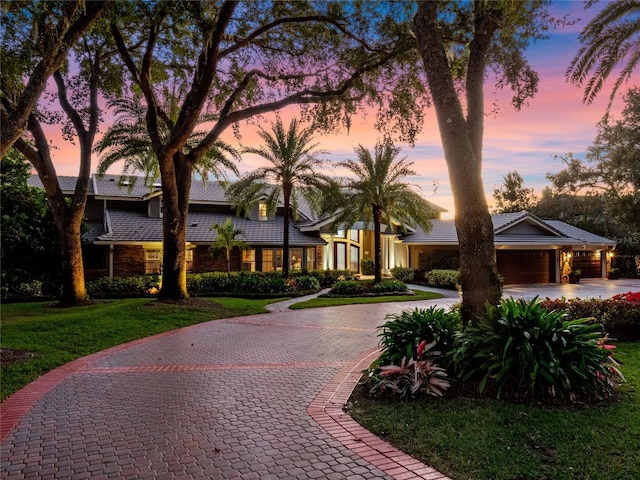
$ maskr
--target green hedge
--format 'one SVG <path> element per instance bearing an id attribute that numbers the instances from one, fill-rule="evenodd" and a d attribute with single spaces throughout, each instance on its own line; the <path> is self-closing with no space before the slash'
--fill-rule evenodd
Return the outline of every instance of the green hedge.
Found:
<path id="1" fill-rule="evenodd" d="M 320 277 L 324 281 L 329 281 L 334 277 L 323 272 L 315 276 L 310 272 L 296 272 L 288 279 L 284 279 L 279 272 L 207 272 L 209 273 L 187 274 L 187 291 L 191 296 L 224 295 L 270 295 L 300 293 L 319 290 L 321 286 Z M 126 277 L 118 277 L 110 278 L 106 277 L 87 283 L 87 293 L 90 298 L 113 298 L 154 296 L 160 288 L 161 278 L 157 276 Z M 335 278 L 340 276 L 336 273 Z"/>
<path id="2" fill-rule="evenodd" d="M 557 310 L 564 310 L 569 320 L 589 317 L 593 317 L 602 324 L 607 334 L 614 340 L 634 342 L 640 341 L 640 303 L 621 299 L 588 299 L 584 300 L 578 299 L 564 299 L 552 300 L 547 298 L 541 302 L 544 309 L 548 311 Z"/>
<path id="3" fill-rule="evenodd" d="M 398 280 L 405 283 L 410 282 L 414 280 L 415 271 L 411 268 L 401 267 L 396 267 L 391 269 L 391 273 L 394 279 Z"/>
<path id="4" fill-rule="evenodd" d="M 456 290 L 460 287 L 460 272 L 457 270 L 441 270 L 435 269 L 425 273 L 425 280 L 428 285 L 436 288 L 440 288 Z"/>

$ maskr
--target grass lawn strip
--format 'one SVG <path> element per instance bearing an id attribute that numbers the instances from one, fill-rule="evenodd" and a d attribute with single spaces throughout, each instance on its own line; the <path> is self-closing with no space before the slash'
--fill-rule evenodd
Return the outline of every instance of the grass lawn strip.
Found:
<path id="1" fill-rule="evenodd" d="M 493 399 L 451 398 L 424 398 L 403 402 L 396 399 L 373 399 L 359 389 L 354 393 L 353 416 L 367 429 L 383 438 L 393 445 L 454 479 L 502 480 L 513 479 L 623 479 L 640 478 L 640 363 L 640 343 L 620 343 L 615 357 L 623 362 L 622 370 L 628 381 L 622 387 L 619 397 L 606 404 L 585 406 L 548 406 L 508 403 Z"/>

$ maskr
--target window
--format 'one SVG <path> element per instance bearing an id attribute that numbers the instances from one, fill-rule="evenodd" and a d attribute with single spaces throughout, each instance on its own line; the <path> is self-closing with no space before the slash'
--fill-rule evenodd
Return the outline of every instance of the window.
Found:
<path id="1" fill-rule="evenodd" d="M 260 202 L 258 208 L 258 216 L 260 221 L 267 221 L 268 219 L 268 212 L 267 205 L 268 204 Z"/>
<path id="2" fill-rule="evenodd" d="M 282 249 L 263 249 L 262 254 L 262 271 L 265 272 L 278 271 L 282 270 L 283 263 L 282 254 L 283 253 Z"/>
<path id="3" fill-rule="evenodd" d="M 185 255 L 186 270 L 189 274 L 193 272 L 193 250 L 186 250 Z"/>
<path id="4" fill-rule="evenodd" d="M 355 229 L 353 229 L 349 231 L 349 236 L 350 240 L 354 242 L 359 243 L 359 235 L 360 231 Z"/>
<path id="5" fill-rule="evenodd" d="M 162 252 L 159 250 L 145 250 L 145 275 L 157 275 L 161 274 L 162 260 Z"/>
<path id="6" fill-rule="evenodd" d="M 251 271 L 249 272 L 255 271 L 255 256 L 256 252 L 254 248 L 249 250 L 242 250 L 242 259 L 241 270 L 244 271 Z"/>
<path id="7" fill-rule="evenodd" d="M 315 270 L 316 268 L 316 252 L 315 248 L 311 247 L 306 249 L 307 251 L 307 257 L 306 268 L 309 270 Z"/>
<path id="8" fill-rule="evenodd" d="M 301 270 L 303 265 L 302 264 L 302 248 L 292 248 L 289 250 L 290 254 L 290 270 Z"/>
<path id="9" fill-rule="evenodd" d="M 344 230 L 338 230 L 335 235 L 335 237 L 340 238 L 346 238 L 346 231 Z"/>
<path id="10" fill-rule="evenodd" d="M 335 269 L 340 270 L 344 270 L 347 268 L 346 261 L 346 243 L 335 243 Z"/>
<path id="11" fill-rule="evenodd" d="M 350 267 L 349 267 L 352 272 L 358 272 L 359 270 L 359 254 L 360 250 L 359 247 L 355 246 L 351 245 L 353 246 L 350 246 Z"/>

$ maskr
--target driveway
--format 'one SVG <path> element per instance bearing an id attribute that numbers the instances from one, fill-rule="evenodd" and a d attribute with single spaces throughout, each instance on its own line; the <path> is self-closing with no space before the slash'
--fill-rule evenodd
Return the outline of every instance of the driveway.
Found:
<path id="1" fill-rule="evenodd" d="M 383 323 L 386 315 L 433 304 L 449 305 L 459 300 L 457 292 L 445 292 L 450 296 L 434 301 L 345 306 L 293 311 L 276 304 L 271 313 L 209 322 L 146 338 L 79 359 L 41 377 L 2 403 L 1 456 L 0 479 L 185 479 L 204 478 L 279 479 L 443 479 L 447 477 L 392 447 L 356 424 L 342 409 L 362 372 L 377 356 L 378 339 L 375 328 Z M 582 281 L 578 286 L 508 286 L 504 292 L 508 295 L 530 298 L 534 296 L 605 296 L 640 289 L 640 281 Z"/>

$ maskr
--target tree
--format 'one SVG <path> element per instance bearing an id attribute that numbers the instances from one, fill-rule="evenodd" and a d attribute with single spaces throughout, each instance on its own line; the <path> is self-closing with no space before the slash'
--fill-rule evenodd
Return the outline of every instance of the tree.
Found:
<path id="1" fill-rule="evenodd" d="M 20 2 L 3 2 L 2 22 L 3 42 L 0 59 L 2 64 L 1 113 L 2 128 L 0 132 L 0 158 L 4 158 L 8 150 L 23 133 L 42 93 L 45 89 L 49 78 L 66 63 L 69 52 L 85 32 L 89 30 L 106 9 L 108 2 L 98 1 L 72 0 L 74 1 Z"/>
<path id="2" fill-rule="evenodd" d="M 416 64 L 412 38 L 406 24 L 398 24 L 391 20 L 409 7 L 403 3 L 379 4 L 372 2 L 347 3 L 325 2 L 228 1 L 208 2 L 138 2 L 118 4 L 134 10 L 137 21 L 127 23 L 114 16 L 111 27 L 122 61 L 129 71 L 132 83 L 130 91 L 139 90 L 143 96 L 147 131 L 159 163 L 163 198 L 163 283 L 159 297 L 186 298 L 185 243 L 192 170 L 225 130 L 246 120 L 296 104 L 301 105 L 304 118 L 311 118 L 328 131 L 347 125 L 363 99 L 382 107 L 380 125 L 399 131 L 407 138 L 413 138 L 422 119 L 421 107 L 406 91 L 422 87 L 416 80 Z M 207 134 L 196 147 L 186 150 L 185 145 L 204 111 L 214 118 Z M 162 107 L 161 96 L 173 95 L 179 112 L 175 122 Z M 390 95 L 398 101 L 387 102 Z"/>
<path id="3" fill-rule="evenodd" d="M 585 161 L 576 158 L 570 153 L 560 157 L 566 167 L 555 174 L 548 173 L 547 177 L 552 183 L 552 187 L 544 196 L 537 208 L 545 215 L 563 220 L 602 235 L 617 238 L 628 238 L 640 235 L 640 221 L 637 214 L 640 209 L 640 86 L 629 90 L 624 96 L 625 104 L 621 119 L 617 121 L 607 120 L 600 123 L 594 143 L 588 148 Z M 623 250 L 636 245 L 623 242 L 619 247 Z"/>
<path id="4" fill-rule="evenodd" d="M 245 249 L 249 248 L 249 245 L 244 241 L 237 238 L 240 237 L 244 237 L 244 230 L 237 228 L 231 223 L 231 219 L 227 218 L 226 223 L 222 225 L 215 223 L 211 225 L 211 230 L 215 231 L 217 236 L 211 244 L 209 251 L 215 255 L 220 250 L 224 250 L 225 252 L 227 263 L 227 272 L 230 272 L 230 262 L 231 252 L 234 248 Z"/>
<path id="5" fill-rule="evenodd" d="M 459 245 L 463 299 L 462 304 L 463 320 L 475 322 L 484 312 L 486 303 L 496 304 L 501 296 L 500 279 L 496 268 L 493 227 L 482 183 L 482 156 L 484 121 L 484 81 L 488 77 L 487 68 L 492 68 L 498 88 L 509 85 L 514 92 L 512 103 L 517 110 L 537 91 L 537 76 L 523 57 L 523 49 L 532 38 L 538 38 L 550 22 L 544 1 L 522 2 L 499 1 L 449 2 L 417 2 L 417 9 L 413 21 L 413 29 L 436 115 L 454 197 L 456 227 Z"/>
<path id="6" fill-rule="evenodd" d="M 640 0 L 614 0 L 607 3 L 605 7 L 587 24 L 578 37 L 582 45 L 566 70 L 565 76 L 568 82 L 580 87 L 584 86 L 583 104 L 591 104 L 603 87 L 605 82 L 617 67 L 623 64 L 612 88 L 606 111 L 608 113 L 615 97 L 622 84 L 630 79 L 632 73 L 640 63 Z M 590 8 L 596 1 L 592 0 L 586 2 L 585 8 Z"/>
<path id="7" fill-rule="evenodd" d="M 93 37 L 86 32 L 81 43 L 73 52 L 75 63 L 82 67 L 75 71 L 65 72 L 59 69 L 53 73 L 57 92 L 58 111 L 48 112 L 44 106 L 29 115 L 28 128 L 31 138 L 24 136 L 17 139 L 14 145 L 34 167 L 42 183 L 56 227 L 61 253 L 61 304 L 76 305 L 86 302 L 86 292 L 81 243 L 81 229 L 85 211 L 91 168 L 91 154 L 101 114 L 98 98 L 99 89 L 107 87 L 103 78 L 106 45 L 104 38 Z M 79 152 L 79 172 L 72 197 L 69 201 L 61 189 L 51 155 L 51 145 L 43 127 L 45 121 L 61 125 L 61 133 L 65 139 L 77 139 Z"/>
<path id="8" fill-rule="evenodd" d="M 525 211 L 531 211 L 536 204 L 537 200 L 533 188 L 524 188 L 524 178 L 516 171 L 509 171 L 507 175 L 503 177 L 504 183 L 500 188 L 494 189 L 493 197 L 496 201 L 496 205 L 492 208 L 494 213 L 507 213 Z"/>
<path id="9" fill-rule="evenodd" d="M 51 291 L 51 285 L 59 285 L 59 246 L 56 240 L 56 230 L 48 208 L 46 197 L 42 189 L 28 186 L 27 180 L 30 176 L 30 164 L 12 147 L 5 156 L 1 164 L 0 208 L 2 240 L 1 244 L 2 284 L 3 293 L 18 290 L 20 284 L 38 280 L 45 284 L 44 289 Z"/>
<path id="10" fill-rule="evenodd" d="M 283 207 L 283 264 L 282 274 L 286 279 L 289 274 L 289 233 L 290 217 L 297 218 L 299 199 L 302 195 L 313 209 L 317 210 L 325 187 L 332 181 L 327 175 L 319 171 L 326 162 L 317 155 L 323 153 L 317 149 L 317 143 L 313 143 L 313 131 L 309 128 L 302 128 L 298 120 L 293 119 L 286 130 L 282 122 L 279 117 L 272 126 L 272 133 L 260 128 L 258 132 L 264 143 L 261 147 L 246 147 L 243 152 L 259 155 L 272 165 L 259 168 L 243 176 L 227 190 L 228 197 L 235 205 L 238 211 L 246 213 L 263 197 L 269 214 L 275 213 L 282 197 Z"/>
<path id="11" fill-rule="evenodd" d="M 387 140 L 379 143 L 375 146 L 373 157 L 367 148 L 361 145 L 356 148 L 357 160 L 349 159 L 338 164 L 353 173 L 356 178 L 347 178 L 342 181 L 341 195 L 336 197 L 341 208 L 336 212 L 335 225 L 344 225 L 347 230 L 358 221 L 363 220 L 374 227 L 374 275 L 376 284 L 382 280 L 381 240 L 381 226 L 383 221 L 390 226 L 397 222 L 404 226 L 420 226 L 427 232 L 430 228 L 430 220 L 433 216 L 433 211 L 428 202 L 412 189 L 411 185 L 402 181 L 405 177 L 417 174 L 411 168 L 412 162 L 407 162 L 406 158 L 396 158 L 401 151 L 392 145 L 391 141 Z"/>

